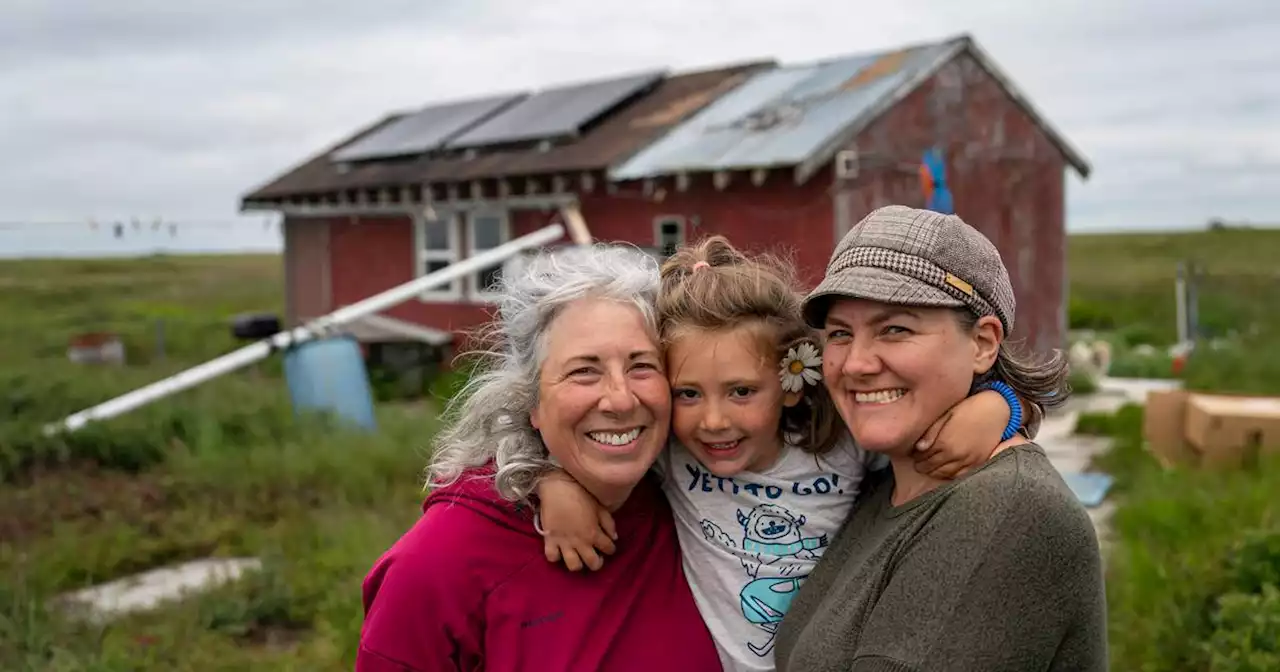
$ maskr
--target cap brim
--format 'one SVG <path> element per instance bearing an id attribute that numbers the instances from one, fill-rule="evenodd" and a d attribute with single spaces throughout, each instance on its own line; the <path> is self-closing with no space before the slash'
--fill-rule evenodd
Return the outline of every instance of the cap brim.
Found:
<path id="1" fill-rule="evenodd" d="M 953 307 L 967 306 L 964 302 L 939 289 L 914 278 L 881 268 L 873 267 L 855 267 L 827 277 L 806 297 L 803 303 L 804 318 L 814 328 L 823 328 L 827 310 L 832 301 L 840 298 L 861 299 L 906 306 Z"/>

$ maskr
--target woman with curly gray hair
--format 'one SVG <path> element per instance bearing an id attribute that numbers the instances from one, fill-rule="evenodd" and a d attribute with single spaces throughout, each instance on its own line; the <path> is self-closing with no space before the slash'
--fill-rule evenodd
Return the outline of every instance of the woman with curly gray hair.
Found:
<path id="1" fill-rule="evenodd" d="M 363 672 L 537 668 L 561 670 L 721 669 L 717 652 L 683 575 L 672 513 L 648 471 L 668 439 L 671 399 L 653 313 L 660 277 L 656 260 L 634 248 L 599 245 L 536 255 L 522 272 L 504 280 L 492 332 L 496 345 L 450 409 L 446 428 L 439 434 L 428 476 L 433 489 L 423 505 L 423 516 L 374 566 L 364 582 L 365 619 L 355 668 Z M 576 574 L 545 559 L 532 501 L 540 478 L 556 467 L 561 467 L 610 511 L 619 536 L 644 542 L 617 546 L 609 565 L 591 574 Z"/>

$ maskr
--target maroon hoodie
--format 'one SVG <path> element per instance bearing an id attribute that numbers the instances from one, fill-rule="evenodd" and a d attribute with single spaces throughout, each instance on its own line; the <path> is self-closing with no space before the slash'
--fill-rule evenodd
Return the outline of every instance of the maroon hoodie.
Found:
<path id="1" fill-rule="evenodd" d="M 599 571 L 571 572 L 544 559 L 542 538 L 535 532 L 530 511 L 501 499 L 492 486 L 491 471 L 470 472 L 453 485 L 435 490 L 423 504 L 424 516 L 376 562 L 364 582 L 365 618 L 356 665 L 357 672 L 399 672 L 543 670 L 561 672 L 604 670 L 610 672 L 666 670 L 695 672 L 721 669 L 714 643 L 698 612 L 682 569 L 672 514 L 653 477 L 645 477 L 615 516 L 619 538 L 616 551 Z"/>

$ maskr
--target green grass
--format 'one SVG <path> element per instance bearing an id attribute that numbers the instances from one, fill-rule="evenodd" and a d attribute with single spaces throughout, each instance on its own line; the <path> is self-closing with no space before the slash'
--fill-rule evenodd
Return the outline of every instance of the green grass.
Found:
<path id="1" fill-rule="evenodd" d="M 141 260 L 0 262 L 0 310 L 7 320 L 0 347 L 8 348 L 0 381 L 0 569 L 0 670 L 351 670 L 361 619 L 360 584 L 371 563 L 420 515 L 422 469 L 436 421 L 428 405 L 383 405 L 379 410 L 380 432 L 368 434 L 347 430 L 326 416 L 294 416 L 277 366 L 267 364 L 231 374 L 120 417 L 90 425 L 72 434 L 44 436 L 44 424 L 240 346 L 230 335 L 229 318 L 243 311 L 279 311 L 282 295 L 280 259 L 265 257 L 150 258 Z M 254 556 L 264 559 L 265 570 L 238 583 L 155 611 L 100 625 L 74 618 L 55 603 L 56 595 L 147 569 L 207 556 Z M 107 330 L 122 334 L 130 348 L 130 365 L 122 368 L 77 366 L 65 360 L 65 344 L 73 333 Z M 159 317 L 168 321 L 167 359 L 155 362 L 151 329 Z M 446 392 L 455 382 L 443 380 L 438 387 Z"/>
<path id="2" fill-rule="evenodd" d="M 1212 672 L 1257 672 L 1280 669 L 1280 495 L 1280 455 L 1264 461 L 1256 470 L 1162 469 L 1142 445 L 1142 408 L 1129 405 L 1113 415 L 1085 414 L 1078 420 L 1077 431 L 1116 437 L 1112 450 L 1095 460 L 1094 467 L 1117 477 L 1112 496 L 1118 501 L 1106 565 L 1112 669 L 1151 672 L 1201 670 Z M 1162 351 L 1175 340 L 1174 280 L 1179 260 L 1196 261 L 1204 270 L 1199 303 L 1201 326 L 1206 333 L 1180 375 L 1186 388 L 1199 391 L 1280 395 L 1280 311 L 1276 310 L 1280 287 L 1280 230 L 1230 230 L 1174 234 L 1071 236 L 1069 246 L 1071 328 L 1095 330 L 1113 343 L 1112 376 L 1171 377 L 1173 361 Z M 1159 346 L 1156 355 L 1139 355 L 1133 348 L 1143 343 Z"/>
<path id="3" fill-rule="evenodd" d="M 350 670 L 361 623 L 360 584 L 370 565 L 417 517 L 421 501 L 420 475 L 436 420 L 427 406 L 380 406 L 378 434 L 348 433 L 324 418 L 292 415 L 277 362 L 268 362 L 70 435 L 44 437 L 42 425 L 240 346 L 230 335 L 230 317 L 249 311 L 283 312 L 283 265 L 276 256 L 160 257 L 130 260 L 0 262 L 0 346 L 6 354 L 0 372 L 0 574 L 0 670 Z M 1116 669 L 1247 669 L 1214 662 L 1271 633 L 1266 610 L 1277 600 L 1249 586 L 1263 570 L 1239 570 L 1230 558 L 1265 554 L 1265 542 L 1240 549 L 1247 530 L 1259 535 L 1276 522 L 1274 472 L 1225 474 L 1166 473 L 1156 469 L 1130 436 L 1141 411 L 1129 408 L 1117 418 L 1086 419 L 1099 432 L 1129 433 L 1130 441 L 1106 457 L 1125 498 L 1115 520 L 1119 538 L 1108 576 Z M 1195 253 L 1214 275 L 1214 288 L 1269 288 L 1280 232 L 1224 232 L 1173 236 L 1071 237 L 1072 326 L 1099 328 L 1126 345 L 1172 341 L 1172 277 L 1175 261 Z M 210 555 L 261 557 L 264 572 L 214 592 L 106 625 L 85 624 L 55 608 L 54 596 L 144 569 Z M 1217 289 L 1202 298 L 1206 324 L 1258 325 L 1224 350 L 1197 353 L 1186 374 L 1194 386 L 1265 390 L 1280 379 L 1261 380 L 1280 348 L 1242 347 L 1247 337 L 1265 345 L 1275 332 L 1275 312 L 1257 308 L 1255 293 L 1218 301 Z M 118 332 L 127 344 L 130 364 L 122 369 L 68 364 L 64 348 L 74 334 L 97 331 Z M 1127 358 L 1121 353 L 1117 370 L 1167 371 L 1168 359 Z M 430 388 L 445 397 L 458 387 L 458 375 L 435 380 Z M 165 325 L 165 359 L 157 358 L 155 330 Z"/>
<path id="4" fill-rule="evenodd" d="M 1247 333 L 1252 329 L 1273 333 L 1280 332 L 1280 312 L 1271 309 L 1267 299 L 1280 291 L 1280 229 L 1241 229 L 1163 234 L 1098 235 L 1073 235 L 1068 238 L 1068 266 L 1070 281 L 1070 325 L 1075 328 L 1117 331 L 1129 341 L 1169 344 L 1176 340 L 1174 285 L 1178 262 L 1193 260 L 1206 270 L 1200 298 L 1200 324 L 1212 335 L 1224 336 L 1232 332 Z"/>
<path id="5" fill-rule="evenodd" d="M 5 330 L 0 331 L 0 347 L 6 352 L 6 361 L 20 361 L 27 357 L 63 359 L 69 339 L 80 332 L 117 332 L 125 343 L 130 363 L 149 363 L 157 360 L 157 328 L 163 323 L 166 368 L 198 363 L 241 345 L 231 336 L 230 319 L 238 313 L 266 311 L 283 316 L 283 261 L 278 255 L 158 256 L 135 259 L 72 260 L 20 260 L 0 262 L 0 314 L 6 318 Z"/>
<path id="6" fill-rule="evenodd" d="M 350 669 L 360 618 L 360 581 L 375 557 L 414 521 L 421 502 L 420 475 L 435 420 L 430 414 L 397 408 L 382 409 L 378 434 L 355 433 L 324 417 L 294 417 L 279 386 L 233 376 L 148 408 L 54 440 L 20 430 L 4 434 L 8 453 L 37 455 L 9 473 L 9 485 L 0 489 L 0 508 L 7 516 L 0 533 L 0 669 Z M 211 555 L 264 557 L 268 571 L 248 582 L 151 614 L 129 618 L 106 627 L 84 627 L 48 609 L 54 595 L 142 570 Z M 40 417 L 57 416 L 68 402 L 47 396 L 54 401 L 26 407 Z M 71 370 L 48 366 L 47 376 L 71 375 Z M 17 387 L 17 381 L 0 376 L 0 385 Z"/>
<path id="7" fill-rule="evenodd" d="M 1114 448 L 1093 465 L 1114 475 L 1120 504 L 1112 520 L 1113 540 L 1108 553 L 1107 580 L 1111 669 L 1153 672 L 1192 670 L 1257 672 L 1280 669 L 1280 601 L 1272 591 L 1280 587 L 1280 463 L 1280 456 L 1274 456 L 1255 470 L 1213 471 L 1161 468 L 1142 446 L 1142 408 L 1129 405 L 1114 415 L 1082 415 L 1080 430 L 1115 437 Z"/>
<path id="8" fill-rule="evenodd" d="M 1068 239 L 1068 263 L 1070 278 L 1069 325 L 1073 329 L 1095 330 L 1115 345 L 1111 375 L 1133 377 L 1172 377 L 1172 362 L 1167 355 L 1139 356 L 1131 349 L 1142 343 L 1162 348 L 1176 341 L 1174 283 L 1179 262 L 1192 260 L 1204 270 L 1199 299 L 1200 322 L 1205 338 L 1189 360 L 1182 376 L 1188 388 L 1205 391 L 1280 394 L 1280 311 L 1275 308 L 1280 289 L 1280 229 L 1239 229 L 1166 234 L 1074 235 Z"/>

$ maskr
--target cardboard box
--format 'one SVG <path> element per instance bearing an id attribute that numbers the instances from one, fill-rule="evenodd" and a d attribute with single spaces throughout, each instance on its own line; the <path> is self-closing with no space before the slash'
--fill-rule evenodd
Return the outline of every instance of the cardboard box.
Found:
<path id="1" fill-rule="evenodd" d="M 1199 465 L 1199 456 L 1186 441 L 1185 430 L 1188 392 L 1178 389 L 1149 391 L 1144 409 L 1144 436 L 1147 448 L 1166 469 L 1176 465 Z"/>
<path id="2" fill-rule="evenodd" d="M 1205 395 L 1193 395 L 1188 399 L 1186 418 L 1186 438 L 1200 454 L 1205 465 L 1244 466 L 1256 464 L 1259 454 L 1265 452 L 1280 452 L 1280 398 L 1211 396 Z"/>
<path id="3" fill-rule="evenodd" d="M 1149 392 L 1144 421 L 1144 434 L 1149 449 L 1166 467 L 1175 464 L 1211 467 L 1244 467 L 1256 464 L 1259 454 L 1280 453 L 1280 398 L 1198 394 L 1179 390 Z"/>

